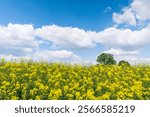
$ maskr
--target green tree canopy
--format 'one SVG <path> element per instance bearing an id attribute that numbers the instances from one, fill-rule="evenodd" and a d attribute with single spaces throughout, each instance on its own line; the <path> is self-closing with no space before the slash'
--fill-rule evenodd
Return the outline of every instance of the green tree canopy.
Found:
<path id="1" fill-rule="evenodd" d="M 116 61 L 114 59 L 112 54 L 104 53 L 100 54 L 97 58 L 97 62 L 98 62 L 105 65 L 111 65 L 116 64 Z"/>
<path id="2" fill-rule="evenodd" d="M 126 61 L 125 60 L 121 60 L 118 64 L 119 65 L 123 65 L 130 66 L 130 64 Z"/>

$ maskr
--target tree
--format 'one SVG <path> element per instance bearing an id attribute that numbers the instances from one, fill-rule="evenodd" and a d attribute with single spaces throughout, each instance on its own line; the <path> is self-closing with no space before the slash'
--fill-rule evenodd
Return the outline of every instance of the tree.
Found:
<path id="1" fill-rule="evenodd" d="M 124 60 L 122 60 L 117 64 L 120 65 L 130 66 L 130 64 L 126 61 Z"/>
<path id="2" fill-rule="evenodd" d="M 98 62 L 105 65 L 111 65 L 116 64 L 116 61 L 114 59 L 112 54 L 104 53 L 100 54 L 97 58 L 97 62 Z"/>

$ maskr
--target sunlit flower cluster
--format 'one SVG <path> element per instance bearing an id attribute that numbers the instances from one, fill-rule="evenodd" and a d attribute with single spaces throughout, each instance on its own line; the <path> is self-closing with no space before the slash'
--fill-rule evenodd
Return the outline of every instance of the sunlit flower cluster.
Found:
<path id="1" fill-rule="evenodd" d="M 0 99 L 3 100 L 128 100 L 132 99 L 137 100 L 150 100 L 150 66 L 129 66 L 107 65 L 96 65 L 86 66 L 76 65 L 72 65 L 53 63 L 46 63 L 42 62 L 37 63 L 33 62 L 19 62 L 21 63 L 13 62 L 5 62 L 7 63 L 0 62 Z"/>

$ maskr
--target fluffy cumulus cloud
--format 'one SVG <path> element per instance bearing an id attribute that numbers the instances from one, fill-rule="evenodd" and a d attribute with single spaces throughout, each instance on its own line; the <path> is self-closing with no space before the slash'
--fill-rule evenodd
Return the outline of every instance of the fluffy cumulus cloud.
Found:
<path id="1" fill-rule="evenodd" d="M 4 58 L 7 60 L 19 60 L 22 58 L 27 59 L 31 59 L 35 61 L 39 61 L 44 60 L 52 62 L 63 62 L 78 63 L 82 63 L 83 61 L 80 57 L 73 53 L 73 52 L 65 50 L 54 50 L 56 51 L 47 50 L 47 48 L 42 49 L 40 48 L 41 40 L 43 45 L 44 40 L 45 40 L 49 41 L 58 46 L 71 49 L 71 48 L 78 49 L 82 49 L 94 47 L 93 39 L 92 39 L 95 32 L 87 31 L 87 32 L 79 28 L 63 27 L 53 25 L 48 27 L 44 26 L 41 28 L 35 29 L 32 25 L 28 24 L 11 24 L 11 23 L 6 26 L 1 25 L 0 28 L 0 58 Z M 53 40 L 49 40 L 50 37 Z M 49 27 L 53 27 L 52 29 Z M 86 61 L 84 60 L 84 62 L 88 62 Z M 37 39 L 41 38 L 40 39 L 40 40 Z"/>
<path id="2" fill-rule="evenodd" d="M 128 7 L 124 8 L 123 7 L 122 13 L 114 13 L 113 16 L 113 20 L 118 24 L 126 23 L 131 25 L 135 25 L 139 22 L 142 23 L 146 21 L 149 21 L 150 19 L 150 1 L 148 0 L 132 0 L 131 4 Z"/>
<path id="3" fill-rule="evenodd" d="M 139 51 L 135 50 L 136 51 L 126 51 L 119 49 L 115 49 L 113 48 L 107 51 L 103 51 L 106 53 L 109 53 L 114 55 L 117 56 L 121 56 L 128 55 L 126 56 L 130 55 L 135 56 L 139 54 Z"/>
<path id="4" fill-rule="evenodd" d="M 19 24 L 11 24 L 11 23 L 6 26 L 2 26 L 1 24 L 0 29 L 0 53 L 11 54 L 19 55 L 31 53 L 35 50 L 34 49 L 38 47 L 38 43 L 35 39 L 35 34 L 33 26 L 28 24 L 23 25 Z"/>
<path id="5" fill-rule="evenodd" d="M 138 58 L 136 57 L 139 55 L 139 51 L 138 50 L 130 51 L 123 51 L 125 50 L 111 48 L 110 50 L 104 51 L 101 53 L 107 53 L 112 54 L 117 61 L 118 62 L 122 60 L 125 60 L 131 63 L 137 62 Z"/>
<path id="6" fill-rule="evenodd" d="M 113 13 L 113 18 L 114 22 L 118 23 L 117 24 L 125 23 L 129 24 L 128 23 L 131 25 L 136 25 L 136 19 L 133 12 L 130 10 L 132 9 L 124 8 L 123 11 L 122 15 L 121 13 Z"/>
<path id="7" fill-rule="evenodd" d="M 129 27 L 131 26 L 135 26 L 139 28 L 137 29 L 132 30 L 129 28 L 123 28 L 122 29 L 114 27 L 108 28 L 98 34 L 100 35 L 98 39 L 95 41 L 101 43 L 108 48 L 108 51 L 104 51 L 107 52 L 112 53 L 118 60 L 123 59 L 133 62 L 134 61 L 139 61 L 137 62 L 146 61 L 150 61 L 150 59 L 148 58 L 139 58 L 137 53 L 141 54 L 140 53 L 140 48 L 144 47 L 148 45 L 149 47 L 150 43 L 150 28 L 149 24 L 150 20 L 150 1 L 148 0 L 132 0 L 129 6 L 123 8 L 121 13 L 113 13 L 113 20 L 117 25 L 118 26 L 121 24 L 126 24 L 124 25 L 125 27 L 128 25 Z"/>
<path id="8" fill-rule="evenodd" d="M 126 60 L 127 61 L 131 64 L 136 64 L 134 65 L 139 64 L 146 64 L 144 63 L 150 64 L 150 58 L 143 58 L 139 57 L 140 53 L 140 51 L 138 50 L 130 51 L 126 51 L 124 50 L 111 48 L 110 50 L 104 51 L 99 54 L 103 53 L 107 53 L 112 54 L 116 61 L 118 62 L 122 60 Z"/>
<path id="9" fill-rule="evenodd" d="M 129 29 L 119 29 L 114 27 L 108 28 L 103 31 L 99 32 L 97 37 L 95 41 L 96 43 L 100 43 L 107 47 L 108 48 L 119 48 L 125 50 L 133 50 L 140 49 L 140 48 L 145 46 L 146 45 L 150 45 L 150 28 L 149 26 L 140 30 L 134 31 L 133 31 Z"/>
<path id="10" fill-rule="evenodd" d="M 143 20 L 141 21 L 148 20 L 150 19 L 150 11 L 149 13 L 150 9 L 150 1 L 148 0 L 134 0 L 131 4 L 131 9 L 134 13 L 135 11 L 135 15 L 138 20 Z"/>
<path id="11" fill-rule="evenodd" d="M 93 43 L 94 37 L 96 32 L 88 31 L 83 30 L 83 29 L 68 27 L 63 27 L 54 25 L 50 25 L 48 26 L 43 26 L 42 28 L 36 29 L 36 35 L 41 38 L 48 41 L 53 43 L 54 45 L 59 46 L 65 48 L 79 49 L 83 49 L 90 48 L 95 46 L 94 41 Z"/>
<path id="12" fill-rule="evenodd" d="M 29 54 L 24 56 L 17 56 L 10 54 L 0 54 L 0 57 L 3 58 L 4 58 L 9 61 L 11 60 L 11 61 L 15 60 L 16 61 L 20 61 L 22 58 L 26 60 L 30 60 L 30 59 L 34 61 L 41 61 L 56 62 L 64 62 L 77 63 L 81 63 L 83 60 L 78 56 L 73 53 L 73 52 L 65 50 L 61 50 L 53 51 L 45 50 L 43 51 L 37 51 L 32 54 L 33 55 Z"/>
<path id="13" fill-rule="evenodd" d="M 77 62 L 81 62 L 83 60 L 78 56 L 73 53 L 73 52 L 65 50 L 60 50 L 54 51 L 46 50 L 46 48 L 42 51 L 39 46 L 41 44 L 40 41 L 44 41 L 44 38 L 41 39 L 43 40 L 38 40 L 38 35 L 36 35 L 36 30 L 32 25 L 28 24 L 12 24 L 10 23 L 6 26 L 0 26 L 0 58 L 4 58 L 8 60 L 18 60 L 22 58 L 28 59 L 32 59 L 36 61 L 44 60 L 51 61 L 58 61 L 56 62 L 63 61 L 65 62 L 69 61 L 73 63 Z M 53 29 L 52 33 L 54 31 Z M 87 43 L 86 47 L 88 45 Z M 76 34 L 75 32 L 74 34 Z M 71 44 L 70 46 L 72 46 Z M 61 40 L 60 41 L 61 43 Z"/>
<path id="14" fill-rule="evenodd" d="M 40 28 L 35 29 L 32 25 L 28 24 L 9 24 L 6 26 L 0 26 L 0 57 L 2 58 L 6 58 L 7 60 L 24 58 L 29 59 L 33 59 L 36 61 L 40 60 L 55 61 L 60 62 L 60 61 L 76 63 L 82 63 L 83 60 L 77 55 L 72 52 L 73 51 L 63 50 L 64 49 L 78 49 L 78 50 L 95 47 L 98 43 L 107 48 L 107 51 L 104 51 L 104 52 L 113 54 L 117 59 L 118 60 L 119 60 L 123 59 L 132 61 L 136 60 L 137 62 L 137 57 L 140 53 L 140 48 L 141 48 L 147 45 L 150 45 L 150 26 L 146 26 L 146 27 L 139 30 L 133 30 L 126 28 L 118 29 L 120 28 L 112 27 L 108 28 L 103 31 L 98 32 L 92 31 L 86 31 L 82 29 L 69 27 L 63 27 L 54 25 L 44 26 Z M 56 48 L 55 47 L 55 51 L 47 50 L 47 48 L 41 49 L 39 45 L 44 43 L 44 41 L 47 41 L 53 44 L 48 46 L 50 46 L 54 45 L 62 48 L 62 50 L 56 50 Z M 84 62 L 86 62 L 85 59 Z"/>
<path id="15" fill-rule="evenodd" d="M 63 61 L 61 62 L 77 62 L 82 61 L 80 57 L 76 55 L 72 52 L 71 51 L 63 50 L 52 51 L 44 50 L 46 51 L 35 52 L 32 57 L 33 59 L 38 61 L 39 60 L 44 60 L 51 61 L 55 62 L 55 61 L 59 62 Z"/>
<path id="16" fill-rule="evenodd" d="M 142 29 L 133 31 L 133 30 L 126 28 L 120 29 L 113 27 L 108 28 L 103 31 L 99 32 L 98 35 L 99 35 L 98 38 L 96 38 L 95 42 L 98 43 L 102 44 L 104 46 L 109 50 L 103 52 L 108 53 L 109 53 L 113 54 L 117 61 L 124 60 L 126 60 L 130 62 L 131 63 L 138 63 L 142 62 L 142 63 L 146 62 L 150 62 L 150 59 L 148 58 L 139 58 L 141 48 L 145 47 L 150 45 L 150 27 L 148 26 Z"/>

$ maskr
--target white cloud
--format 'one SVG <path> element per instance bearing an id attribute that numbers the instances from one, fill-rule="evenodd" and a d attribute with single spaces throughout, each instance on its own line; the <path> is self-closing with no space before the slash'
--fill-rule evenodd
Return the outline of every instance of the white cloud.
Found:
<path id="1" fill-rule="evenodd" d="M 105 46 L 110 50 L 106 51 L 104 51 L 113 54 L 114 56 L 118 61 L 122 59 L 125 60 L 132 62 L 130 63 L 146 62 L 150 61 L 150 59 L 148 58 L 140 58 L 138 57 L 140 48 L 150 45 L 150 28 L 149 24 L 150 20 L 150 1 L 148 0 L 132 0 L 132 1 L 129 6 L 126 7 L 122 9 L 121 13 L 113 13 L 113 20 L 119 27 L 119 23 L 120 24 L 127 24 L 125 25 L 120 25 L 121 26 L 137 26 L 138 30 L 133 30 L 129 28 L 125 28 L 121 29 L 113 27 L 108 28 L 103 31 L 99 32 L 99 38 L 96 38 L 96 43 L 100 43 Z"/>
<path id="2" fill-rule="evenodd" d="M 126 8 L 124 9 L 123 10 L 123 14 L 113 13 L 113 18 L 114 22 L 116 22 L 118 24 L 127 23 L 128 24 L 129 23 L 131 25 L 136 25 L 136 19 L 133 12 L 132 13 L 131 9 Z"/>
<path id="3" fill-rule="evenodd" d="M 134 0 L 131 4 L 131 8 L 134 13 L 135 11 L 136 18 L 142 21 L 146 20 L 150 20 L 150 11 L 149 13 L 150 9 L 150 1 L 148 0 Z"/>
<path id="4" fill-rule="evenodd" d="M 126 51 L 119 49 L 115 49 L 113 48 L 107 51 L 104 51 L 104 53 L 108 53 L 112 54 L 116 56 L 122 56 L 126 55 L 129 56 L 127 55 L 137 56 L 139 53 L 140 52 L 136 50 L 134 51 Z"/>
<path id="5" fill-rule="evenodd" d="M 122 60 L 128 61 L 130 64 L 136 64 L 134 65 L 143 64 L 150 64 L 150 58 L 143 58 L 139 57 L 140 53 L 140 51 L 139 50 L 131 51 L 125 51 L 120 49 L 116 49 L 112 48 L 112 49 L 106 51 L 100 52 L 103 53 L 108 53 L 113 55 L 115 60 L 118 62 Z"/>
<path id="6" fill-rule="evenodd" d="M 0 58 L 4 58 L 8 60 L 18 60 L 22 58 L 28 59 L 32 59 L 36 61 L 42 60 L 53 61 L 59 61 L 75 63 L 80 63 L 80 65 L 83 61 L 80 57 L 74 54 L 73 52 L 65 50 L 52 51 L 48 50 L 45 48 L 41 50 L 40 45 L 41 44 L 45 44 L 49 41 L 53 44 L 48 46 L 55 46 L 53 45 L 59 46 L 63 48 L 68 48 L 81 49 L 90 48 L 94 46 L 95 45 L 93 41 L 95 39 L 93 39 L 96 34 L 96 32 L 89 31 L 85 31 L 81 29 L 77 28 L 65 27 L 61 27 L 53 25 L 51 26 L 43 26 L 42 28 L 34 29 L 33 25 L 27 24 L 11 24 L 11 23 L 6 26 L 4 26 L 0 25 Z M 49 40 L 49 38 L 49 33 L 53 41 Z M 42 36 L 47 37 L 48 39 L 43 38 L 41 38 L 41 34 Z M 88 61 L 84 60 L 84 62 L 88 63 Z M 37 39 L 40 38 L 40 40 Z"/>
<path id="7" fill-rule="evenodd" d="M 114 13 L 113 16 L 113 20 L 118 24 L 126 23 L 131 25 L 135 25 L 142 22 L 150 20 L 150 1 L 148 0 L 133 0 L 129 6 L 125 8 L 122 9 L 123 13 Z"/>
<path id="8" fill-rule="evenodd" d="M 54 25 L 50 25 L 48 26 L 43 26 L 42 28 L 36 29 L 36 35 L 44 40 L 50 41 L 51 42 L 57 46 L 63 47 L 64 48 L 81 49 L 94 47 L 96 45 L 93 43 L 94 35 L 95 37 L 95 32 L 82 30 L 83 29 L 68 27 L 62 27 Z"/>
<path id="9" fill-rule="evenodd" d="M 63 50 L 52 51 L 44 50 L 46 51 L 42 51 L 36 52 L 34 53 L 32 58 L 35 60 L 40 60 L 55 61 L 63 61 L 70 60 L 71 61 L 80 60 L 80 57 L 76 55 L 72 52 L 71 51 Z"/>
<path id="10" fill-rule="evenodd" d="M 72 49 L 84 49 L 93 47 L 98 43 L 102 44 L 101 45 L 106 47 L 109 51 L 105 51 L 105 52 L 109 52 L 113 54 L 115 56 L 120 59 L 123 57 L 127 59 L 133 60 L 137 59 L 137 56 L 139 52 L 138 50 L 143 47 L 147 45 L 150 45 L 150 26 L 148 26 L 142 29 L 133 31 L 134 30 L 128 29 L 121 29 L 113 27 L 108 28 L 103 31 L 98 32 L 92 31 L 86 31 L 82 29 L 69 27 L 62 27 L 54 25 L 46 26 L 41 27 L 43 28 L 34 29 L 32 25 L 28 24 L 8 24 L 8 26 L 0 26 L 0 53 L 1 58 L 4 57 L 8 59 L 18 59 L 22 58 L 38 60 L 57 61 L 71 62 L 78 63 L 87 62 L 85 63 L 90 63 L 89 61 L 85 60 L 84 61 L 78 56 L 73 53 L 73 52 L 65 50 L 57 50 L 56 52 L 56 48 L 53 48 L 54 51 L 47 50 L 48 43 L 50 47 L 51 46 L 58 47 L 56 46 L 62 47 L 58 49 L 63 49 L 67 48 Z M 43 47 L 46 42 L 46 47 L 41 49 L 39 45 L 42 44 Z M 41 41 L 36 41 L 39 37 Z"/>
<path id="11" fill-rule="evenodd" d="M 0 59 L 5 59 L 7 61 L 17 61 L 15 62 L 22 60 L 20 59 L 28 60 L 31 58 L 27 56 L 16 56 L 12 54 L 0 54 Z"/>
<path id="12" fill-rule="evenodd" d="M 34 49 L 38 47 L 38 43 L 39 42 L 35 41 L 34 29 L 32 25 L 24 24 L 26 25 L 16 24 L 12 24 L 10 23 L 6 26 L 2 26 L 1 24 L 0 29 L 0 53 L 11 54 L 13 53 L 14 54 L 20 55 L 29 53 L 33 52 Z"/>
<path id="13" fill-rule="evenodd" d="M 137 62 L 137 56 L 139 55 L 139 51 L 135 50 L 136 51 L 125 51 L 120 49 L 116 49 L 112 48 L 112 49 L 105 51 L 101 52 L 104 53 L 108 53 L 113 55 L 115 59 L 116 61 L 117 59 L 117 63 L 118 62 L 122 60 L 125 60 L 131 63 L 133 63 Z"/>
<path id="14" fill-rule="evenodd" d="M 108 48 L 119 48 L 125 50 L 134 50 L 144 47 L 146 45 L 150 45 L 150 28 L 149 26 L 140 30 L 134 31 L 133 31 L 129 29 L 120 29 L 113 27 L 106 29 L 105 30 L 98 33 L 98 38 L 95 39 L 95 42 L 98 43 L 99 43 L 107 47 Z"/>
<path id="15" fill-rule="evenodd" d="M 43 51 L 37 51 L 31 55 L 32 54 L 30 54 L 23 56 L 17 56 L 10 54 L 4 55 L 6 54 L 0 54 L 0 58 L 4 58 L 8 61 L 12 61 L 14 60 L 18 61 L 22 59 L 22 58 L 26 60 L 30 60 L 30 59 L 34 61 L 42 61 L 57 62 L 64 62 L 77 63 L 81 63 L 83 60 L 78 56 L 73 53 L 73 52 L 65 50 L 61 50 L 53 51 L 45 50 Z"/>
<path id="16" fill-rule="evenodd" d="M 44 40 L 49 41 L 53 44 L 54 48 L 55 46 L 55 45 L 63 48 L 76 49 L 81 49 L 90 48 L 94 46 L 95 44 L 99 43 L 104 46 L 110 49 L 113 48 L 119 48 L 125 50 L 135 50 L 143 47 L 150 44 L 150 28 L 149 26 L 140 30 L 133 31 L 129 29 L 120 29 L 113 27 L 108 28 L 103 31 L 97 32 L 91 31 L 87 31 L 77 28 L 66 27 L 62 27 L 54 25 L 50 25 L 52 26 L 44 26 L 41 28 L 36 29 L 36 36 L 37 36 Z"/>

